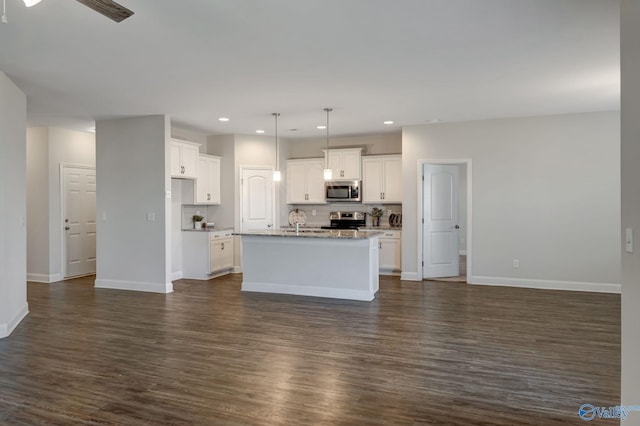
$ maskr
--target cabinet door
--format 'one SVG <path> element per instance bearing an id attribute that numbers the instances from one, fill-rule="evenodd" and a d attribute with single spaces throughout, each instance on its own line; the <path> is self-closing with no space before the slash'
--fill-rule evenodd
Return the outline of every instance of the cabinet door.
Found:
<path id="1" fill-rule="evenodd" d="M 362 203 L 380 203 L 382 199 L 383 188 L 382 184 L 383 180 L 383 164 L 381 159 L 368 159 L 364 158 L 362 162 L 363 166 L 363 194 Z"/>
<path id="2" fill-rule="evenodd" d="M 212 239 L 210 243 L 210 273 L 216 272 L 233 267 L 233 252 L 234 250 L 232 237 L 224 237 L 226 238 Z"/>
<path id="3" fill-rule="evenodd" d="M 184 169 L 183 177 L 197 179 L 197 170 L 198 162 L 199 150 L 197 146 L 193 145 L 182 144 L 182 165 Z"/>
<path id="4" fill-rule="evenodd" d="M 182 177 L 181 145 L 180 143 L 170 142 L 170 173 L 172 177 Z"/>
<path id="5" fill-rule="evenodd" d="M 312 160 L 307 163 L 306 172 L 307 202 L 317 204 L 322 204 L 326 202 L 325 195 L 325 185 L 323 173 L 324 167 L 324 161 L 320 159 L 318 160 Z"/>
<path id="6" fill-rule="evenodd" d="M 209 163 L 208 158 L 204 157 L 199 157 L 198 162 L 197 178 L 195 183 L 196 187 L 196 203 L 208 203 L 209 183 Z"/>
<path id="7" fill-rule="evenodd" d="M 402 203 L 402 164 L 401 157 L 391 158 L 383 160 L 383 180 L 384 178 L 383 187 L 383 202 L 388 203 Z"/>
<path id="8" fill-rule="evenodd" d="M 326 156 L 327 156 L 328 168 L 332 170 L 332 180 L 339 180 L 343 178 L 343 165 L 342 167 L 343 157 L 340 151 L 333 150 L 329 150 Z"/>
<path id="9" fill-rule="evenodd" d="M 220 158 L 208 158 L 208 188 L 207 203 L 212 204 L 220 204 L 221 197 L 220 184 Z"/>
<path id="10" fill-rule="evenodd" d="M 234 248 L 233 237 L 222 239 L 221 256 L 220 261 L 220 265 L 222 269 L 228 269 L 234 267 Z"/>
<path id="11" fill-rule="evenodd" d="M 289 161 L 287 164 L 287 204 L 294 204 L 306 202 L 306 163 L 299 161 Z"/>
<path id="12" fill-rule="evenodd" d="M 386 270 L 399 271 L 401 268 L 401 247 L 400 240 L 395 238 L 380 238 L 379 263 L 379 268 L 382 270 Z"/>
<path id="13" fill-rule="evenodd" d="M 342 153 L 342 170 L 343 172 L 341 178 L 348 180 L 357 180 L 361 179 L 361 154 L 359 150 L 349 150 Z"/>

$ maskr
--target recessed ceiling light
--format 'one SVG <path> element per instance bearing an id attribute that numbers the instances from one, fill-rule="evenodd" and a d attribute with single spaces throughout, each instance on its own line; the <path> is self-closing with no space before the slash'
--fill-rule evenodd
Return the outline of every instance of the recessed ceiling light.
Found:
<path id="1" fill-rule="evenodd" d="M 221 117 L 217 119 L 220 121 L 223 122 L 228 122 L 230 119 L 226 117 Z"/>
<path id="2" fill-rule="evenodd" d="M 259 129 L 255 131 L 257 132 L 256 133 L 262 134 L 266 132 L 265 131 L 260 129 Z"/>
<path id="3" fill-rule="evenodd" d="M 324 125 L 319 125 L 318 124 L 317 129 L 326 129 L 326 126 Z"/>
<path id="4" fill-rule="evenodd" d="M 293 129 L 289 129 L 289 131 L 298 131 L 298 129 L 296 128 L 291 128 Z"/>
<path id="5" fill-rule="evenodd" d="M 384 121 L 385 126 L 386 125 L 390 125 L 394 124 L 394 121 L 390 120 L 386 120 L 388 121 Z"/>

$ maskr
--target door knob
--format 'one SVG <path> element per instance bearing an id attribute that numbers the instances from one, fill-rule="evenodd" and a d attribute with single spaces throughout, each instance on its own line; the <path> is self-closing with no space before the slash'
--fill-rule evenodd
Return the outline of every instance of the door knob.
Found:
<path id="1" fill-rule="evenodd" d="M 70 230 L 70 227 L 69 226 L 65 226 L 65 230 Z"/>
<path id="2" fill-rule="evenodd" d="M 461 227 L 459 225 L 455 225 L 455 229 L 459 229 Z"/>

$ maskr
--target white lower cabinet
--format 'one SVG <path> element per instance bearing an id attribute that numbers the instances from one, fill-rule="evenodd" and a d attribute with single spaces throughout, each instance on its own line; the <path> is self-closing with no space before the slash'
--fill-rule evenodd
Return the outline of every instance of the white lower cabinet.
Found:
<path id="1" fill-rule="evenodd" d="M 210 233 L 210 248 L 209 252 L 210 256 L 209 269 L 210 274 L 234 267 L 234 255 L 233 236 L 230 234 L 224 234 L 214 235 L 214 233 Z"/>
<path id="2" fill-rule="evenodd" d="M 380 274 L 387 275 L 395 275 L 401 272 L 401 230 L 385 230 L 383 235 L 379 239 L 379 264 Z"/>
<path id="3" fill-rule="evenodd" d="M 218 276 L 230 273 L 234 266 L 234 242 L 231 229 L 224 231 L 183 231 L 183 278 L 190 279 L 206 280 Z"/>

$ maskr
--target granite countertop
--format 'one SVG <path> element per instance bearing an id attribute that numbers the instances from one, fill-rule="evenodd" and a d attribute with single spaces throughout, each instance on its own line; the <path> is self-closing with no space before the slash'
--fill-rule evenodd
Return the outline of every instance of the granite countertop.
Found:
<path id="1" fill-rule="evenodd" d="M 226 228 L 219 228 L 216 227 L 212 228 L 205 228 L 199 229 L 187 228 L 183 228 L 182 231 L 185 232 L 218 232 L 229 231 L 233 231 L 233 228 L 230 227 Z"/>
<path id="2" fill-rule="evenodd" d="M 370 226 L 366 226 L 358 229 L 365 230 L 378 230 L 382 231 L 389 230 L 396 230 L 401 231 L 403 227 L 399 226 L 380 226 L 374 227 Z"/>
<path id="3" fill-rule="evenodd" d="M 233 235 L 248 236 L 281 237 L 296 238 L 313 238 L 336 239 L 347 239 L 351 240 L 358 239 L 366 239 L 376 237 L 382 235 L 382 231 L 364 230 L 324 230 L 302 229 L 298 232 L 293 229 L 288 229 L 284 230 L 260 230 L 237 233 Z"/>

